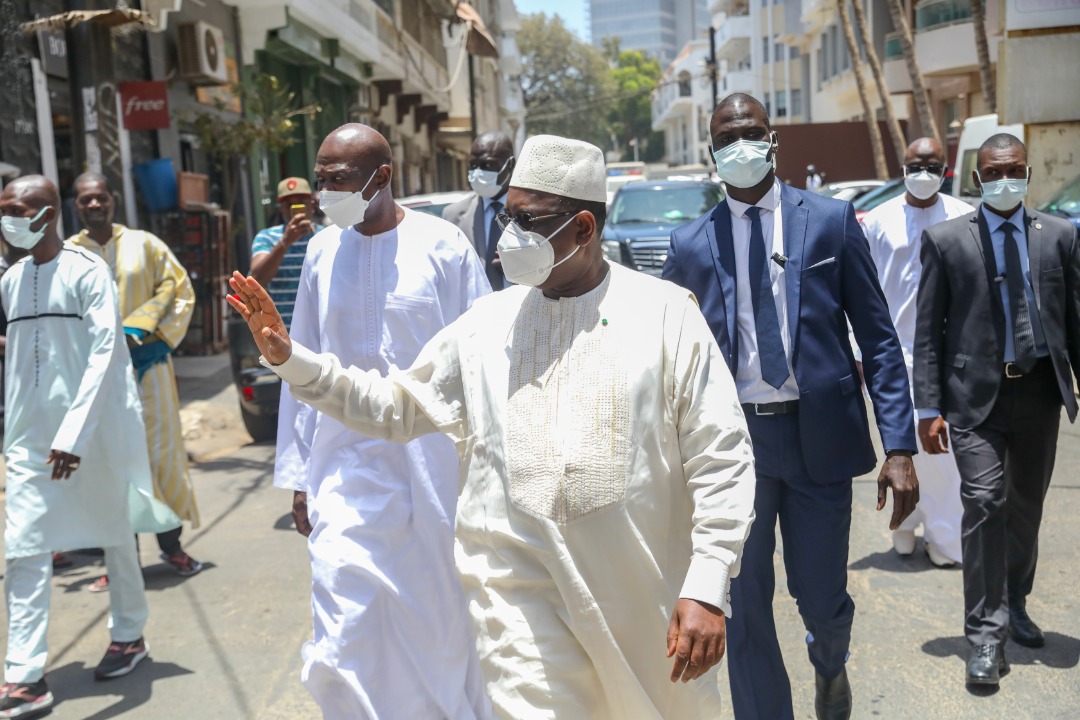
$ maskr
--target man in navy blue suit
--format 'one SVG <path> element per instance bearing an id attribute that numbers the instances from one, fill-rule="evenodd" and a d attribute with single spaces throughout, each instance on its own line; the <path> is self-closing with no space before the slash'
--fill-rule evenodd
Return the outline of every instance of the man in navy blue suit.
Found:
<path id="1" fill-rule="evenodd" d="M 847 592 L 847 565 L 853 477 L 871 471 L 876 465 L 857 369 L 848 337 L 848 322 L 862 352 L 865 377 L 887 458 L 878 478 L 877 510 L 884 508 L 888 487 L 893 488 L 894 508 L 890 524 L 895 530 L 918 502 L 918 483 L 911 458 L 916 449 L 914 417 L 904 359 L 865 239 L 850 204 L 793 188 L 775 180 L 774 161 L 778 144 L 764 106 L 750 95 L 734 94 L 716 107 L 710 125 L 713 154 L 729 195 L 712 212 L 674 231 L 663 276 L 694 292 L 735 378 L 755 449 L 757 479 L 754 523 L 744 549 L 741 574 L 731 585 L 732 616 L 728 624 L 729 668 L 734 713 L 738 719 L 793 719 L 790 684 L 777 639 L 773 615 L 775 527 L 779 519 L 789 588 L 806 626 L 809 657 L 816 670 L 817 718 L 850 718 L 851 692 L 845 670 L 855 606 Z"/>

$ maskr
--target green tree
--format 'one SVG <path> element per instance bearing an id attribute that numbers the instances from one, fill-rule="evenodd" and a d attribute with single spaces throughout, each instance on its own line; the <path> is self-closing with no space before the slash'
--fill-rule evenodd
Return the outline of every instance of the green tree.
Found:
<path id="1" fill-rule="evenodd" d="M 526 121 L 529 134 L 555 134 L 582 140 L 607 148 L 610 144 L 608 124 L 614 101 L 615 83 L 609 66 L 602 52 L 578 39 L 564 24 L 560 17 L 539 13 L 523 16 L 516 38 L 522 60 L 521 84 L 527 113 Z"/>
<path id="2" fill-rule="evenodd" d="M 607 119 L 610 132 L 623 156 L 624 161 L 633 159 L 632 141 L 637 140 L 640 161 L 654 162 L 662 159 L 665 151 L 663 133 L 652 131 L 652 110 L 651 97 L 662 76 L 663 70 L 658 61 L 638 50 L 621 50 L 617 39 L 609 38 L 604 41 L 604 53 L 611 64 L 611 74 L 615 88 L 615 99 Z"/>

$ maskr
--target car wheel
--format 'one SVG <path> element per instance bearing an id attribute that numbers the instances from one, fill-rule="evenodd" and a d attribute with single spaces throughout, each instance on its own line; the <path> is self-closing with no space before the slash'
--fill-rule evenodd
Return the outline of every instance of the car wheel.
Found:
<path id="1" fill-rule="evenodd" d="M 250 412 L 241 405 L 242 420 L 247 431 L 256 442 L 274 441 L 276 437 L 277 425 L 278 416 L 276 412 L 268 414 L 255 414 Z"/>

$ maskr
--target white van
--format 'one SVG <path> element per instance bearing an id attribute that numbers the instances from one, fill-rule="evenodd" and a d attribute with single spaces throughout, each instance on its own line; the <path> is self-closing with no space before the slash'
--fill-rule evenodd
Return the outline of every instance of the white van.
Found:
<path id="1" fill-rule="evenodd" d="M 972 174 L 977 168 L 977 155 L 979 147 L 992 136 L 999 133 L 1010 133 L 1026 143 L 1024 124 L 1000 125 L 996 113 L 968 118 L 964 123 L 957 150 L 952 189 L 952 194 L 959 199 L 976 207 L 981 201 L 981 196 L 973 181 Z"/>

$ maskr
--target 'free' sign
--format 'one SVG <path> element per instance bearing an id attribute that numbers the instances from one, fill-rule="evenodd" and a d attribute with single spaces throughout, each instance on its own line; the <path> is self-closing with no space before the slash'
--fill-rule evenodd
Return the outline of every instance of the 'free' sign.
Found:
<path id="1" fill-rule="evenodd" d="M 170 121 L 167 94 L 167 83 L 163 81 L 149 81 L 147 82 L 127 82 L 119 84 L 122 113 L 124 126 L 128 131 L 135 130 L 165 129 L 171 126 Z"/>

